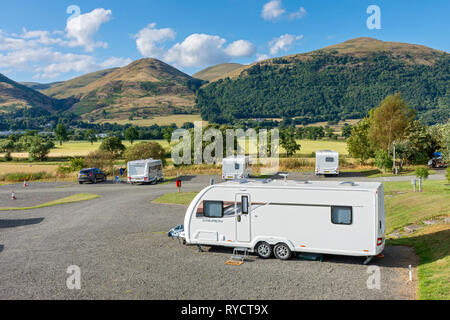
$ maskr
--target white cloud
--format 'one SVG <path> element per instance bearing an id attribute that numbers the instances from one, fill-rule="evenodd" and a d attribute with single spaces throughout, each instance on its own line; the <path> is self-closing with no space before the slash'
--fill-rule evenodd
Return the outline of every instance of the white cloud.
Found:
<path id="1" fill-rule="evenodd" d="M 289 19 L 292 20 L 297 19 L 301 19 L 306 16 L 307 12 L 305 8 L 302 7 L 297 11 L 289 14 Z"/>
<path id="2" fill-rule="evenodd" d="M 275 38 L 269 42 L 270 48 L 270 53 L 271 55 L 275 55 L 279 53 L 279 51 L 285 51 L 289 50 L 292 45 L 297 41 L 302 39 L 304 35 L 294 36 L 296 35 L 286 34 L 276 38 Z"/>
<path id="3" fill-rule="evenodd" d="M 285 11 L 282 7 L 282 1 L 280 0 L 272 0 L 264 5 L 263 9 L 262 14 L 263 19 L 268 20 L 273 20 L 279 17 L 285 13 Z"/>
<path id="4" fill-rule="evenodd" d="M 138 32 L 135 36 L 136 40 L 136 44 L 139 51 L 143 56 L 156 57 L 161 58 L 164 54 L 165 51 L 164 48 L 157 46 L 161 43 L 166 41 L 175 39 L 176 33 L 170 28 L 156 29 L 156 23 L 152 23 Z"/>
<path id="5" fill-rule="evenodd" d="M 152 23 L 140 31 L 135 35 L 136 45 L 139 51 L 143 56 L 161 59 L 178 67 L 199 67 L 231 61 L 232 58 L 240 58 L 253 56 L 255 52 L 255 48 L 253 44 L 246 40 L 238 40 L 226 46 L 227 41 L 219 36 L 213 35 L 195 33 L 190 35 L 180 43 L 177 43 L 168 49 L 163 46 L 163 43 L 174 39 L 176 34 L 171 28 L 157 29 L 156 24 Z"/>
<path id="6" fill-rule="evenodd" d="M 225 50 L 225 52 L 228 56 L 233 57 L 249 57 L 254 55 L 256 50 L 254 45 L 250 42 L 246 40 L 239 40 L 230 44 Z"/>
<path id="7" fill-rule="evenodd" d="M 112 11 L 101 8 L 97 8 L 90 12 L 85 14 L 81 14 L 67 20 L 66 30 L 67 36 L 70 40 L 68 44 L 72 47 L 80 46 L 84 47 L 87 52 L 92 52 L 97 47 L 107 48 L 107 43 L 103 42 L 95 42 L 93 38 L 102 24 L 108 22 L 112 16 Z"/>

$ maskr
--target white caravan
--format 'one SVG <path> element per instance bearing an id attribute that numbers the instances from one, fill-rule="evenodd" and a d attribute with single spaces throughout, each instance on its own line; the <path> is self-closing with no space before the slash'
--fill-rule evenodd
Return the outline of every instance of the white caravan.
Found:
<path id="1" fill-rule="evenodd" d="M 227 180 L 234 179 L 244 179 L 249 177 L 252 173 L 251 161 L 249 156 L 233 156 L 231 157 L 227 157 L 222 160 L 222 178 Z"/>
<path id="2" fill-rule="evenodd" d="M 162 160 L 148 159 L 144 160 L 139 160 L 128 162 L 127 167 L 128 183 L 156 183 L 164 180 L 163 173 L 163 167 Z"/>
<path id="3" fill-rule="evenodd" d="M 325 150 L 318 150 L 316 153 L 316 165 L 315 174 L 318 175 L 324 174 L 328 174 L 339 175 L 339 153 L 335 151 Z"/>
<path id="4" fill-rule="evenodd" d="M 256 252 L 261 258 L 269 258 L 274 254 L 276 258 L 287 260 L 296 252 L 317 253 L 367 257 L 365 263 L 383 251 L 385 244 L 385 217 L 383 184 L 373 182 L 301 181 L 264 180 L 241 181 L 236 180 L 209 186 L 202 190 L 193 200 L 187 210 L 180 235 L 187 244 L 247 248 L 251 252 Z"/>

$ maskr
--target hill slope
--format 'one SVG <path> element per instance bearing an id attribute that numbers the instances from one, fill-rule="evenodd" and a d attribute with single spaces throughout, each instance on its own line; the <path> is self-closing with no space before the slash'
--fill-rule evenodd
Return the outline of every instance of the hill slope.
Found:
<path id="1" fill-rule="evenodd" d="M 10 112 L 18 109 L 34 107 L 37 108 L 42 108 L 50 112 L 53 112 L 64 108 L 64 102 L 53 99 L 37 91 L 27 87 L 12 80 L 1 74 L 0 75 L 0 112 Z"/>
<path id="2" fill-rule="evenodd" d="M 71 111 L 85 119 L 109 119 L 114 120 L 125 119 L 132 115 L 136 117 L 143 117 L 158 114 L 189 113 L 195 109 L 195 92 L 203 82 L 188 75 L 156 59 L 147 58 L 135 61 L 126 67 L 105 70 L 79 77 L 43 91 L 50 96 L 58 98 L 74 98 L 78 101 L 72 106 Z"/>
<path id="3" fill-rule="evenodd" d="M 427 122 L 431 123 L 450 118 L 450 85 L 448 78 L 450 71 L 450 55 L 445 52 L 417 45 L 392 42 L 385 42 L 369 38 L 357 38 L 316 51 L 266 60 L 236 69 L 199 90 L 198 103 L 203 119 L 213 122 L 234 122 L 240 119 L 293 117 L 298 118 L 297 122 L 306 124 L 311 122 L 341 120 L 364 117 L 371 108 L 378 105 L 386 95 L 401 92 L 404 98 L 419 114 Z"/>
<path id="4" fill-rule="evenodd" d="M 217 79 L 221 78 L 223 75 L 228 74 L 234 71 L 243 67 L 244 67 L 244 65 L 236 63 L 223 63 L 225 64 L 221 64 L 209 67 L 198 72 L 193 75 L 193 77 L 199 79 L 207 81 L 214 81 Z"/>

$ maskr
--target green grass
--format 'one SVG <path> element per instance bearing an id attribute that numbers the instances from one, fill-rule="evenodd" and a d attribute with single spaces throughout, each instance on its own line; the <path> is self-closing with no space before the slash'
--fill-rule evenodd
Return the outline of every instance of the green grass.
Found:
<path id="1" fill-rule="evenodd" d="M 28 207 L 0 207 L 0 211 L 15 211 L 28 210 L 46 207 L 50 207 L 52 206 L 64 204 L 77 202 L 90 200 L 95 199 L 100 197 L 99 195 L 88 193 L 80 193 L 74 195 L 56 200 L 42 204 L 34 206 Z"/>
<path id="2" fill-rule="evenodd" d="M 423 192 L 413 192 L 413 187 L 410 181 L 398 182 L 384 182 L 385 198 L 386 219 L 387 235 L 395 230 L 411 224 L 415 224 L 427 219 L 448 214 L 450 211 L 450 186 L 446 186 L 446 181 L 442 180 L 425 180 L 423 183 Z"/>
<path id="3" fill-rule="evenodd" d="M 155 203 L 168 204 L 189 205 L 198 193 L 199 192 L 175 192 L 173 193 L 168 193 L 158 198 L 153 201 Z"/>
<path id="4" fill-rule="evenodd" d="M 418 268 L 419 286 L 419 299 L 424 300 L 450 300 L 450 225 L 446 224 L 438 224 L 423 229 L 406 238 L 388 240 L 388 245 L 402 245 L 413 246 L 420 260 Z"/>

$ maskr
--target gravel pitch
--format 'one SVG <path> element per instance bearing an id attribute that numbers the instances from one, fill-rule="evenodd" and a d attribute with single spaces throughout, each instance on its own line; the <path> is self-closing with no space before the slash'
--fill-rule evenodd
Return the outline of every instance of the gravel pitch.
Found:
<path id="1" fill-rule="evenodd" d="M 115 185 L 109 183 L 93 185 L 43 184 L 34 183 L 22 194 L 25 205 L 38 204 L 82 192 L 96 193 L 103 197 L 94 200 L 26 211 L 0 212 L 0 299 L 415 299 L 417 281 L 408 282 L 408 264 L 417 265 L 417 258 L 409 247 L 387 247 L 384 253 L 385 257 L 372 261 L 371 266 L 380 266 L 381 289 L 367 289 L 368 266 L 362 265 L 362 258 L 335 256 L 325 256 L 324 262 L 314 262 L 299 260 L 281 261 L 274 259 L 264 260 L 252 255 L 249 261 L 240 266 L 231 266 L 223 264 L 231 257 L 232 249 L 202 247 L 206 250 L 199 253 L 196 247 L 188 247 L 168 238 L 166 233 L 171 228 L 183 222 L 186 206 L 154 204 L 153 200 L 165 193 L 176 191 L 175 183 L 145 186 Z M 220 176 L 184 177 L 183 191 L 198 191 L 209 184 L 210 178 L 220 181 Z M 81 290 L 70 290 L 66 288 L 67 268 L 72 265 L 81 267 Z M 0 191 L 0 206 L 5 206 L 5 199 L 12 186 L 1 186 Z"/>

